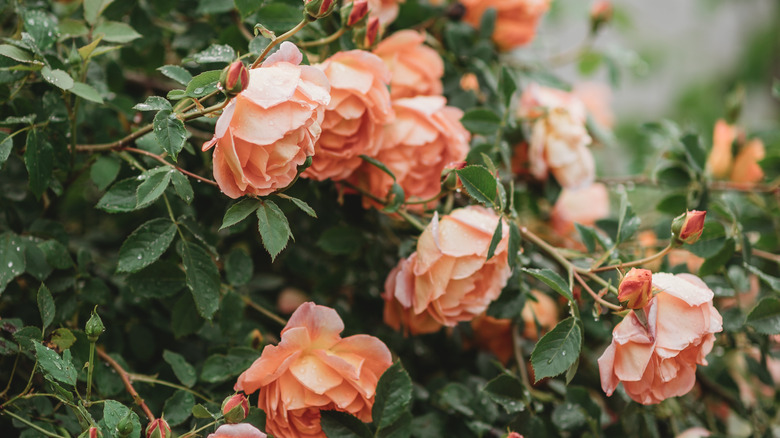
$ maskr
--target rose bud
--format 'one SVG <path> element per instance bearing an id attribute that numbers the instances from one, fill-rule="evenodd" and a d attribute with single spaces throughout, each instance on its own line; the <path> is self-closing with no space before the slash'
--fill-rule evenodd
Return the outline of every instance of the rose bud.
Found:
<path id="1" fill-rule="evenodd" d="M 88 430 L 87 437 L 90 438 L 100 438 L 103 436 L 102 435 L 97 427 L 90 427 Z"/>
<path id="2" fill-rule="evenodd" d="M 246 89 L 249 83 L 249 74 L 248 70 L 241 60 L 236 60 L 222 71 L 219 81 L 225 93 L 231 96 L 236 95 Z"/>
<path id="3" fill-rule="evenodd" d="M 154 420 L 147 426 L 146 433 L 147 438 L 170 438 L 172 435 L 171 429 L 167 422 L 163 418 L 159 418 Z"/>
<path id="4" fill-rule="evenodd" d="M 674 219 L 672 226 L 672 230 L 673 242 L 679 246 L 683 244 L 693 244 L 699 239 L 703 231 L 706 211 L 694 211 L 688 211 Z"/>
<path id="5" fill-rule="evenodd" d="M 241 422 L 248 416 L 249 410 L 249 406 L 247 397 L 244 394 L 238 393 L 225 399 L 222 405 L 222 410 L 223 416 L 226 422 L 232 424 Z"/>
<path id="6" fill-rule="evenodd" d="M 368 4 L 367 0 L 356 0 L 349 3 L 342 7 L 341 12 L 342 21 L 344 24 L 345 28 L 349 29 L 366 24 L 364 19 L 368 14 Z"/>
<path id="7" fill-rule="evenodd" d="M 380 23 L 378 17 L 370 17 L 367 22 L 364 46 L 368 48 L 372 47 L 376 42 L 379 31 Z"/>
<path id="8" fill-rule="evenodd" d="M 618 288 L 618 298 L 620 302 L 626 302 L 626 306 L 631 309 L 640 309 L 645 307 L 652 296 L 652 274 L 650 270 L 632 268 L 623 279 Z"/>
<path id="9" fill-rule="evenodd" d="M 523 435 L 520 434 L 516 432 L 510 432 L 503 438 L 524 438 Z"/>
<path id="10" fill-rule="evenodd" d="M 332 0 L 306 0 L 305 4 L 304 9 L 307 14 L 314 19 L 322 18 L 325 17 L 331 13 L 335 7 L 336 3 Z"/>
<path id="11" fill-rule="evenodd" d="M 106 329 L 101 319 L 97 313 L 97 306 L 93 310 L 92 314 L 90 318 L 87 322 L 85 326 L 85 333 L 89 341 L 93 343 L 96 342 L 100 335 Z"/>
<path id="12" fill-rule="evenodd" d="M 592 5 L 590 13 L 591 25 L 591 32 L 594 33 L 604 24 L 608 23 L 611 19 L 613 14 L 613 8 L 611 2 L 606 0 L 599 0 Z"/>
<path id="13" fill-rule="evenodd" d="M 129 411 L 117 424 L 116 429 L 120 438 L 125 438 L 129 437 L 132 433 L 134 429 L 133 418 Z"/>

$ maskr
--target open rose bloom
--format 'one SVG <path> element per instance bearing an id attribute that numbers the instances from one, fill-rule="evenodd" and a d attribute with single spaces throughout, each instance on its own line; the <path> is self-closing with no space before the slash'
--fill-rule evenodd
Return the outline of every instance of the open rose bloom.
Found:
<path id="1" fill-rule="evenodd" d="M 528 152 L 529 170 L 534 177 L 540 180 L 546 179 L 548 172 L 552 173 L 562 187 L 572 189 L 584 187 L 590 184 L 595 178 L 595 161 L 588 147 L 593 142 L 586 129 L 586 110 L 584 104 L 574 95 L 561 90 L 544 87 L 534 83 L 528 86 L 521 96 L 518 114 L 530 129 L 530 143 Z"/>
<path id="2" fill-rule="evenodd" d="M 492 38 L 501 50 L 509 50 L 530 43 L 534 38 L 539 20 L 549 8 L 551 0 L 461 0 L 461 4 L 467 9 L 463 19 L 474 27 L 480 27 L 482 16 L 488 8 L 495 8 L 497 13 L 494 32 Z"/>
<path id="3" fill-rule="evenodd" d="M 265 346 L 261 356 L 238 379 L 234 389 L 249 394 L 259 390 L 258 407 L 267 414 L 266 427 L 267 431 L 277 437 L 324 437 L 320 423 L 320 410 L 336 410 L 346 412 L 366 422 L 370 422 L 376 387 L 379 378 L 391 364 L 391 356 L 387 347 L 377 338 L 366 335 L 355 335 L 342 339 L 339 334 L 344 330 L 343 322 L 334 309 L 308 302 L 300 306 L 291 317 L 281 333 L 281 341 L 277 346 Z"/>
<path id="4" fill-rule="evenodd" d="M 714 295 L 701 279 L 690 274 L 679 274 L 657 273 L 652 276 L 653 287 L 660 290 L 644 309 L 647 316 L 647 327 L 643 326 L 633 310 L 614 328 L 612 343 L 598 360 L 602 387 L 607 395 L 612 395 L 619 383 L 623 383 L 624 388 L 629 397 L 642 404 L 656 404 L 667 398 L 684 395 L 690 391 L 694 385 L 697 364 L 707 365 L 706 356 L 712 349 L 716 333 L 722 331 L 722 318 L 711 302 Z"/>
<path id="5" fill-rule="evenodd" d="M 386 126 L 384 142 L 375 158 L 389 168 L 396 177 L 396 181 L 404 190 L 407 201 L 417 201 L 432 198 L 441 191 L 441 173 L 449 164 L 464 160 L 469 150 L 469 134 L 459 121 L 463 111 L 453 107 L 446 106 L 446 99 L 440 95 L 397 100 L 393 102 L 396 117 L 394 121 Z M 366 190 L 378 198 L 385 198 L 393 185 L 393 180 L 387 173 L 368 163 L 364 163 L 351 177 L 350 182 Z M 364 204 L 367 208 L 373 203 L 369 198 L 364 198 Z M 435 205 L 432 201 L 428 206 Z"/>
<path id="6" fill-rule="evenodd" d="M 328 179 L 337 180 L 345 179 L 362 163 L 361 154 L 374 155 L 381 144 L 384 132 L 383 126 L 392 120 L 393 112 L 387 87 L 390 79 L 390 73 L 381 59 L 369 52 L 358 50 L 335 53 L 322 64 L 316 66 L 324 72 L 331 86 L 331 97 L 321 125 L 322 133 L 315 145 L 315 153 L 311 166 L 303 173 L 304 177 L 320 180 Z"/>
<path id="7" fill-rule="evenodd" d="M 391 71 L 391 96 L 395 99 L 406 98 L 424 95 L 442 95 L 443 87 L 441 79 L 444 73 L 444 64 L 439 54 L 433 49 L 424 45 L 425 37 L 424 33 L 411 30 L 401 30 L 382 40 L 372 52 L 382 59 Z"/>
<path id="8" fill-rule="evenodd" d="M 214 177 L 222 191 L 231 198 L 249 195 L 265 196 L 289 185 L 297 175 L 297 167 L 314 154 L 314 144 L 320 135 L 325 108 L 330 99 L 330 86 L 323 72 L 314 67 L 299 65 L 302 59 L 301 53 L 292 43 L 284 42 L 276 53 L 268 57 L 261 67 L 249 71 L 249 86 L 229 103 L 217 121 L 214 138 L 203 145 L 203 151 L 215 147 L 213 158 Z"/>
<path id="9" fill-rule="evenodd" d="M 223 424 L 213 433 L 206 438 L 267 438 L 267 435 L 248 423 L 242 423 L 238 424 Z"/>
<path id="10" fill-rule="evenodd" d="M 439 219 L 436 215 L 420 236 L 415 253 L 400 262 L 390 273 L 385 284 L 385 322 L 396 329 L 403 327 L 413 334 L 435 332 L 442 326 L 453 326 L 462 321 L 470 321 L 485 311 L 489 304 L 499 296 L 510 275 L 508 260 L 508 224 L 503 223 L 503 237 L 490 260 L 486 259 L 491 240 L 499 219 L 492 211 L 478 206 L 457 209 Z"/>

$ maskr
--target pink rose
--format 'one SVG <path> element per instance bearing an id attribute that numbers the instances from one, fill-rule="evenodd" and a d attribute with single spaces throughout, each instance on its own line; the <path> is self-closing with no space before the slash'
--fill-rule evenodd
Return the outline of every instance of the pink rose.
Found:
<path id="1" fill-rule="evenodd" d="M 676 438 L 705 438 L 711 436 L 711 432 L 701 427 L 690 428 L 685 430 L 679 434 L 674 437 Z"/>
<path id="2" fill-rule="evenodd" d="M 449 163 L 464 161 L 469 149 L 469 134 L 459 121 L 463 111 L 453 107 L 446 106 L 446 99 L 440 96 L 423 96 L 409 99 L 400 99 L 393 102 L 396 119 L 386 126 L 384 143 L 375 157 L 392 171 L 398 184 L 403 188 L 407 201 L 418 201 L 434 197 L 440 192 L 442 172 Z M 350 182 L 379 198 L 385 198 L 393 185 L 393 179 L 380 169 L 368 163 L 364 163 L 350 178 Z M 364 197 L 364 206 L 369 207 L 373 201 Z M 436 205 L 432 201 L 428 206 Z"/>
<path id="3" fill-rule="evenodd" d="M 655 404 L 667 398 L 684 395 L 691 390 L 695 382 L 696 364 L 706 365 L 706 356 L 712 349 L 716 332 L 722 331 L 722 317 L 712 305 L 713 293 L 700 278 L 689 274 L 678 274 L 658 273 L 653 275 L 653 286 L 659 291 L 644 309 L 647 316 L 647 327 L 643 326 L 633 310 L 614 328 L 612 343 L 598 360 L 602 386 L 607 395 L 611 395 L 621 381 L 630 398 L 642 404 Z"/>
<path id="4" fill-rule="evenodd" d="M 303 304 L 295 311 L 282 331 L 280 343 L 275 346 L 269 345 L 264 348 L 260 357 L 239 377 L 234 389 L 249 394 L 259 390 L 259 407 L 266 412 L 266 431 L 278 437 L 324 437 L 320 424 L 320 410 L 336 410 L 350 413 L 365 422 L 370 422 L 376 387 L 379 377 L 391 364 L 391 356 L 387 347 L 377 338 L 366 335 L 356 335 L 344 338 L 339 335 L 344 329 L 343 322 L 335 310 L 309 302 Z"/>
<path id="5" fill-rule="evenodd" d="M 330 179 L 339 180 L 347 178 L 363 161 L 358 155 L 374 155 L 380 146 L 384 133 L 383 126 L 392 120 L 393 112 L 387 86 L 391 76 L 381 59 L 369 52 L 357 50 L 338 52 L 316 67 L 324 72 L 331 85 L 331 99 L 328 105 L 321 125 L 322 133 L 315 145 L 315 153 L 311 166 L 303 173 L 304 177 L 320 180 Z"/>
<path id="6" fill-rule="evenodd" d="M 560 185 L 566 188 L 576 188 L 585 186 L 591 183 L 595 177 L 595 163 L 592 155 L 587 146 L 593 141 L 586 131 L 586 110 L 584 104 L 572 94 L 561 90 L 544 87 L 534 83 L 528 86 L 521 96 L 518 114 L 529 126 L 531 131 L 529 158 L 530 171 L 537 179 L 544 180 L 549 172 L 553 174 Z"/>
<path id="7" fill-rule="evenodd" d="M 461 0 L 461 4 L 467 9 L 462 19 L 478 29 L 481 22 L 482 16 L 488 8 L 495 8 L 497 13 L 494 31 L 492 37 L 501 50 L 509 50 L 530 43 L 535 36 L 536 28 L 541 17 L 549 8 L 550 0 Z"/>
<path id="8" fill-rule="evenodd" d="M 555 203 L 551 213 L 551 221 L 554 230 L 561 235 L 567 235 L 575 231 L 574 223 L 578 223 L 582 225 L 592 226 L 597 220 L 609 217 L 610 207 L 608 190 L 604 184 L 594 183 L 586 187 L 578 189 L 563 189 Z"/>
<path id="9" fill-rule="evenodd" d="M 735 159 L 731 173 L 730 180 L 736 183 L 739 183 L 748 187 L 753 184 L 760 182 L 764 179 L 764 173 L 759 163 L 765 156 L 765 148 L 763 142 L 759 139 L 752 139 L 740 149 Z"/>
<path id="10" fill-rule="evenodd" d="M 413 97 L 421 95 L 441 95 L 443 90 L 441 79 L 444 73 L 444 64 L 438 53 L 433 49 L 424 45 L 425 37 L 424 33 L 411 30 L 402 30 L 391 35 L 379 43 L 373 52 L 382 59 L 391 71 L 391 96 L 395 99 Z"/>
<path id="11" fill-rule="evenodd" d="M 319 137 L 325 108 L 330 99 L 330 87 L 324 74 L 315 67 L 298 65 L 303 57 L 292 43 L 284 42 L 278 51 L 266 59 L 261 68 L 252 69 L 249 73 L 249 85 L 228 104 L 217 121 L 214 138 L 203 145 L 204 151 L 216 145 L 213 157 L 214 176 L 221 190 L 229 197 L 236 198 L 245 195 L 265 196 L 289 185 L 297 175 L 297 167 L 305 162 L 306 158 L 314 154 L 314 144 Z"/>
<path id="12" fill-rule="evenodd" d="M 442 326 L 454 326 L 459 322 L 472 320 L 485 311 L 489 304 L 498 297 L 510 275 L 508 260 L 508 225 L 503 221 L 503 237 L 490 260 L 486 259 L 491 240 L 499 218 L 492 210 L 477 206 L 471 206 L 454 210 L 440 219 L 436 215 L 420 236 L 415 252 L 407 259 L 401 260 L 396 268 L 388 275 L 383 296 L 386 302 L 385 313 L 385 322 L 398 330 L 402 325 L 413 334 L 434 332 Z"/>
<path id="13" fill-rule="evenodd" d="M 210 434 L 207 438 L 266 438 L 267 435 L 248 423 L 241 423 L 239 424 L 225 424 L 219 427 L 214 433 Z"/>

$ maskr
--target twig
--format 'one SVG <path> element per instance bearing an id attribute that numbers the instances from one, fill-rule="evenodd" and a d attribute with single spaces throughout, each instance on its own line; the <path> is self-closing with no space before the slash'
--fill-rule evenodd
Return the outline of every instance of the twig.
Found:
<path id="1" fill-rule="evenodd" d="M 664 256 L 674 248 L 670 245 L 669 245 L 657 253 L 642 259 L 637 260 L 629 262 L 589 269 L 588 271 L 594 273 L 608 271 L 608 270 L 639 266 L 653 261 Z"/>
<path id="2" fill-rule="evenodd" d="M 215 186 L 219 185 L 213 180 L 202 177 L 198 175 L 188 171 L 174 164 L 169 162 L 159 155 L 153 153 L 148 151 L 131 147 L 124 147 L 118 150 L 125 151 L 144 155 L 152 158 L 164 164 L 176 169 L 182 173 L 190 177 L 195 179 L 209 184 Z"/>
<path id="3" fill-rule="evenodd" d="M 43 434 L 50 437 L 57 438 L 65 438 L 60 435 L 49 431 L 40 427 L 29 421 L 19 416 L 8 410 L 5 410 L 1 413 L 6 414 Z"/>
<path id="4" fill-rule="evenodd" d="M 251 41 L 254 37 L 254 35 L 246 29 L 239 13 L 236 9 L 231 12 L 231 17 L 234 23 L 238 28 L 243 37 L 248 41 Z"/>
<path id="5" fill-rule="evenodd" d="M 759 249 L 753 248 L 751 248 L 751 253 L 756 256 L 761 258 L 779 263 L 780 263 L 780 255 L 767 252 Z"/>
<path id="6" fill-rule="evenodd" d="M 573 273 L 574 278 L 592 297 L 596 302 L 603 306 L 615 311 L 621 311 L 624 309 L 622 307 L 611 303 L 603 299 L 590 288 L 587 283 L 575 269 Z"/>
<path id="7" fill-rule="evenodd" d="M 158 379 L 152 376 L 132 373 L 128 373 L 129 378 L 134 381 L 143 382 L 153 384 L 157 384 L 181 390 L 188 392 L 201 399 L 207 402 L 216 404 L 217 402 L 198 392 L 184 386 Z"/>
<path id="8" fill-rule="evenodd" d="M 308 18 L 304 18 L 301 22 L 299 22 L 296 26 L 280 36 L 273 39 L 263 51 L 257 58 L 249 69 L 258 67 L 272 48 L 289 38 L 300 30 L 304 27 L 310 22 Z"/>
<path id="9" fill-rule="evenodd" d="M 243 301 L 248 305 L 269 318 L 282 325 L 286 327 L 287 321 L 286 320 L 263 307 L 253 301 L 247 296 L 242 296 Z"/>
<path id="10" fill-rule="evenodd" d="M 334 41 L 340 37 L 346 32 L 346 28 L 343 27 L 334 33 L 330 35 L 317 40 L 300 42 L 297 45 L 300 47 L 312 47 L 327 44 Z"/>
<path id="11" fill-rule="evenodd" d="M 130 380 L 130 374 L 122 368 L 122 366 L 107 354 L 102 347 L 96 347 L 96 351 L 101 358 L 116 370 L 123 382 L 127 391 L 131 396 L 136 404 L 140 406 L 149 420 L 150 421 L 156 420 L 154 415 L 134 388 Z"/>

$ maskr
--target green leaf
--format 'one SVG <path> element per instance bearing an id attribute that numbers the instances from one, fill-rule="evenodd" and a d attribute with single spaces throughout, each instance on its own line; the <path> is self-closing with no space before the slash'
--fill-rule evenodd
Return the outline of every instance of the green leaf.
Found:
<path id="1" fill-rule="evenodd" d="M 340 226 L 327 229 L 317 240 L 317 245 L 329 254 L 338 255 L 345 255 L 357 252 L 364 245 L 364 239 L 361 230 L 350 226 Z"/>
<path id="2" fill-rule="evenodd" d="M 376 167 L 388 175 L 392 178 L 395 183 L 396 178 L 392 171 L 383 163 L 375 158 L 364 155 L 360 155 L 360 158 L 372 165 Z"/>
<path id="3" fill-rule="evenodd" d="M 66 72 L 62 70 L 58 69 L 53 70 L 47 66 L 44 66 L 41 70 L 42 77 L 48 82 L 64 90 L 70 90 L 74 85 L 74 81 L 70 75 Z"/>
<path id="4" fill-rule="evenodd" d="M 205 320 L 198 315 L 197 307 L 192 297 L 192 294 L 181 294 L 179 298 L 174 305 L 171 314 L 171 328 L 176 339 L 196 332 L 203 326 Z"/>
<path id="5" fill-rule="evenodd" d="M 292 202 L 301 210 L 311 217 L 317 218 L 316 212 L 304 201 L 300 199 L 293 197 L 288 197 L 283 198 Z"/>
<path id="6" fill-rule="evenodd" d="M 40 281 L 43 281 L 52 273 L 53 269 L 46 260 L 46 256 L 42 250 L 37 246 L 36 241 L 30 238 L 23 241 L 23 248 L 26 267 L 25 266 L 25 271 Z"/>
<path id="7" fill-rule="evenodd" d="M 401 417 L 403 413 L 408 411 L 412 397 L 412 381 L 400 361 L 397 361 L 382 374 L 377 385 L 375 402 L 372 409 L 372 417 L 374 425 L 380 430 L 390 426 Z"/>
<path id="8" fill-rule="evenodd" d="M 718 253 L 706 259 L 699 269 L 698 274 L 701 277 L 713 274 L 727 263 L 735 253 L 736 244 L 733 238 L 728 238 L 721 249 Z"/>
<path id="9" fill-rule="evenodd" d="M 68 269 L 73 267 L 74 265 L 73 261 L 66 247 L 58 241 L 54 239 L 42 242 L 37 245 L 40 250 L 44 253 L 45 259 L 48 264 L 57 269 Z"/>
<path id="10" fill-rule="evenodd" d="M 768 297 L 761 300 L 750 312 L 747 316 L 746 323 L 752 327 L 758 332 L 765 335 L 775 335 L 780 334 L 780 299 L 772 297 Z"/>
<path id="11" fill-rule="evenodd" d="M 276 257 L 285 247 L 292 235 L 288 222 L 284 214 L 273 201 L 267 200 L 261 203 L 261 206 L 255 211 L 258 218 L 258 227 L 261 237 L 264 246 L 271 256 L 272 262 Z"/>
<path id="12" fill-rule="evenodd" d="M 25 63 L 29 63 L 34 62 L 34 58 L 33 54 L 18 47 L 6 44 L 2 44 L 0 47 L 0 55 L 7 57 L 19 62 Z"/>
<path id="13" fill-rule="evenodd" d="M 596 248 L 596 231 L 591 227 L 575 223 L 575 227 L 577 230 L 582 241 L 586 248 L 589 253 L 593 253 Z"/>
<path id="14" fill-rule="evenodd" d="M 239 375 L 245 370 L 258 358 L 259 354 L 257 351 L 250 348 L 234 348 L 229 351 L 227 355 L 217 354 L 208 357 L 203 364 L 200 380 L 209 383 L 219 383 Z"/>
<path id="15" fill-rule="evenodd" d="M 200 98 L 217 90 L 219 79 L 221 74 L 221 70 L 212 70 L 197 75 L 187 84 L 184 95 L 195 98 Z"/>
<path id="16" fill-rule="evenodd" d="M 521 270 L 546 284 L 555 291 L 570 301 L 573 301 L 572 293 L 569 287 L 563 278 L 555 272 L 549 269 L 535 269 L 525 268 Z"/>
<path id="17" fill-rule="evenodd" d="M 158 112 L 153 120 L 154 132 L 158 141 L 165 151 L 168 152 L 172 159 L 176 161 L 178 155 L 184 146 L 187 132 L 183 122 L 170 110 L 165 109 Z"/>
<path id="18" fill-rule="evenodd" d="M 102 40 L 102 36 L 98 36 L 98 37 L 88 44 L 85 45 L 78 49 L 77 51 L 80 57 L 84 60 L 90 59 L 91 55 L 95 49 L 100 43 Z"/>
<path id="19" fill-rule="evenodd" d="M 184 390 L 177 390 L 171 397 L 167 399 L 163 408 L 164 417 L 170 426 L 176 426 L 184 422 L 191 416 L 193 407 L 195 406 L 195 400 L 193 394 Z"/>
<path id="20" fill-rule="evenodd" d="M 707 152 L 701 143 L 699 136 L 694 134 L 687 134 L 682 137 L 681 141 L 690 165 L 700 173 L 704 170 L 707 158 Z"/>
<path id="21" fill-rule="evenodd" d="M 538 342 L 531 355 L 531 360 L 536 382 L 547 377 L 552 377 L 560 374 L 567 370 L 578 358 L 580 352 L 582 336 L 580 326 L 572 316 L 556 324 L 555 328 L 543 336 Z"/>
<path id="22" fill-rule="evenodd" d="M 57 26 L 57 19 L 53 15 L 38 9 L 30 9 L 25 11 L 23 20 L 24 28 L 32 37 L 35 41 L 36 46 L 41 50 L 47 50 L 57 40 L 59 33 Z"/>
<path id="23" fill-rule="evenodd" d="M 176 225 L 169 218 L 157 218 L 144 223 L 139 227 L 125 240 L 120 249 L 117 272 L 136 272 L 148 266 L 157 260 L 167 249 L 170 245 L 176 233 Z"/>
<path id="24" fill-rule="evenodd" d="M 41 331 L 45 332 L 46 328 L 51 324 L 54 319 L 55 313 L 55 304 L 50 291 L 42 282 L 37 293 L 37 301 L 42 323 Z"/>
<path id="25" fill-rule="evenodd" d="M 0 133 L 0 169 L 4 165 L 11 153 L 13 149 L 13 137 L 10 136 L 4 133 Z"/>
<path id="26" fill-rule="evenodd" d="M 58 328 L 53 331 L 51 338 L 51 343 L 58 347 L 59 349 L 64 350 L 68 349 L 76 342 L 76 338 L 70 330 L 63 328 Z"/>
<path id="27" fill-rule="evenodd" d="M 196 10 L 196 14 L 216 14 L 228 12 L 234 9 L 234 5 L 233 0 L 198 0 L 198 6 Z"/>
<path id="28" fill-rule="evenodd" d="M 263 4 L 263 0 L 236 0 L 234 1 L 236 9 L 240 12 L 242 18 L 245 18 L 249 15 L 254 12 Z"/>
<path id="29" fill-rule="evenodd" d="M 301 21 L 302 15 L 302 3 L 298 3 L 299 7 L 295 7 L 281 2 L 267 2 L 257 12 L 257 17 L 263 17 L 262 24 L 272 31 L 280 35 L 296 26 Z"/>
<path id="30" fill-rule="evenodd" d="M 208 320 L 210 320 L 218 308 L 219 304 L 220 277 L 218 268 L 211 257 L 206 250 L 197 245 L 186 242 L 182 242 L 178 249 L 181 255 L 186 277 L 186 283 L 191 292 L 199 314 Z"/>
<path id="31" fill-rule="evenodd" d="M 503 290 L 498 298 L 489 304 L 487 311 L 488 316 L 501 319 L 512 319 L 520 315 L 525 304 L 526 300 L 526 296 L 517 289 L 508 287 Z"/>
<path id="32" fill-rule="evenodd" d="M 517 262 L 518 256 L 520 249 L 521 239 L 521 235 L 517 225 L 515 222 L 510 220 L 509 223 L 509 230 L 510 232 L 508 242 L 508 259 L 510 267 L 514 268 Z"/>
<path id="33" fill-rule="evenodd" d="M 97 158 L 90 168 L 90 178 L 101 191 L 106 189 L 116 178 L 121 168 L 121 162 L 112 156 L 110 155 L 104 155 Z"/>
<path id="34" fill-rule="evenodd" d="M 630 238 L 638 229 L 641 221 L 638 216 L 636 216 L 628 200 L 625 192 L 622 192 L 618 225 L 617 242 L 622 242 Z"/>
<path id="35" fill-rule="evenodd" d="M 159 71 L 165 76 L 181 84 L 186 86 L 192 79 L 192 74 L 184 68 L 180 66 L 176 65 L 165 65 L 156 69 Z"/>
<path id="36" fill-rule="evenodd" d="M 467 191 L 474 199 L 488 207 L 494 206 L 497 192 L 497 182 L 495 176 L 489 172 L 487 168 L 480 166 L 472 165 L 456 171 L 456 172 Z"/>
<path id="37" fill-rule="evenodd" d="M 585 76 L 589 76 L 596 72 L 602 63 L 604 59 L 603 55 L 601 53 L 592 51 L 587 51 L 581 55 L 579 60 L 578 67 L 580 73 Z"/>
<path id="38" fill-rule="evenodd" d="M 141 434 L 141 426 L 138 415 L 129 408 L 121 403 L 114 400 L 105 400 L 103 406 L 103 417 L 102 422 L 105 426 L 105 430 L 111 431 L 115 431 L 117 426 L 122 419 L 129 415 L 133 426 L 133 431 L 128 438 L 139 438 Z M 119 434 L 110 436 L 113 436 L 119 437 Z"/>
<path id="39" fill-rule="evenodd" d="M 77 377 L 78 373 L 71 361 L 71 355 L 70 350 L 65 350 L 62 357 L 53 350 L 45 346 L 38 342 L 34 342 L 34 347 L 39 366 L 47 377 L 72 386 L 76 386 Z"/>
<path id="40" fill-rule="evenodd" d="M 500 128 L 501 122 L 501 117 L 492 110 L 485 108 L 478 108 L 467 111 L 461 120 L 461 122 L 466 129 L 475 134 L 488 135 L 496 134 Z"/>
<path id="41" fill-rule="evenodd" d="M 10 232 L 7 232 L 0 235 L 0 292 L 2 292 L 9 283 L 16 277 L 25 272 L 26 266 L 26 262 L 22 248 L 22 241 L 20 237 Z"/>
<path id="42" fill-rule="evenodd" d="M 243 249 L 235 248 L 229 252 L 225 260 L 225 271 L 226 277 L 229 283 L 234 286 L 240 286 L 249 282 L 252 278 L 254 266 L 253 265 L 252 258 Z"/>
<path id="43" fill-rule="evenodd" d="M 84 17 L 89 24 L 94 25 L 99 17 L 108 5 L 110 5 L 115 0 L 84 0 Z"/>
<path id="44" fill-rule="evenodd" d="M 388 426 L 377 431 L 376 436 L 379 438 L 410 438 L 412 431 L 412 414 L 406 410 L 395 422 Z"/>
<path id="45" fill-rule="evenodd" d="M 211 63 L 229 63 L 236 59 L 236 54 L 234 49 L 228 45 L 213 44 L 206 49 L 193 55 L 191 59 L 200 64 Z M 188 84 L 187 90 L 188 92 L 190 87 Z M 196 78 L 203 75 L 203 74 L 196 76 Z"/>
<path id="46" fill-rule="evenodd" d="M 494 232 L 489 246 L 486 260 L 490 260 L 493 256 L 498 245 L 503 237 L 503 217 L 500 217 L 496 228 Z"/>
<path id="47" fill-rule="evenodd" d="M 215 419 L 215 416 L 209 412 L 207 408 L 200 404 L 196 404 L 192 409 L 192 414 L 195 418 L 202 419 L 208 418 Z"/>
<path id="48" fill-rule="evenodd" d="M 102 97 L 98 91 L 93 87 L 85 83 L 79 82 L 77 80 L 69 91 L 74 94 L 82 98 L 95 103 L 101 104 L 104 102 Z"/>
<path id="49" fill-rule="evenodd" d="M 159 96 L 150 96 L 142 103 L 137 104 L 132 108 L 139 111 L 151 111 L 172 110 L 171 103 L 166 99 Z"/>
<path id="50" fill-rule="evenodd" d="M 176 193 L 185 203 L 190 204 L 194 198 L 194 192 L 190 183 L 188 179 L 184 174 L 177 170 L 171 172 L 171 179 Z"/>
<path id="51" fill-rule="evenodd" d="M 97 203 L 96 207 L 110 213 L 130 212 L 138 208 L 145 207 L 138 205 L 136 192 L 141 182 L 136 178 L 127 178 L 116 183 L 105 193 Z"/>
<path id="52" fill-rule="evenodd" d="M 551 418 L 552 422 L 559 430 L 566 431 L 572 431 L 584 426 L 587 422 L 587 413 L 584 408 L 577 404 L 569 402 L 565 402 L 556 406 L 553 410 Z"/>
<path id="53" fill-rule="evenodd" d="M 143 36 L 137 32 L 129 25 L 122 22 L 108 21 L 104 21 L 97 26 L 93 32 L 93 35 L 103 35 L 103 40 L 109 42 L 125 44 Z"/>
<path id="54" fill-rule="evenodd" d="M 402 206 L 405 201 L 405 193 L 402 187 L 396 182 L 394 182 L 390 189 L 388 194 L 389 200 L 386 205 L 382 210 L 383 212 L 390 213 L 395 213 Z"/>
<path id="55" fill-rule="evenodd" d="M 499 89 L 502 95 L 504 107 L 509 108 L 512 102 L 512 98 L 517 90 L 517 85 L 511 69 L 510 69 L 505 66 L 501 67 L 501 76 L 499 85 Z"/>
<path id="56" fill-rule="evenodd" d="M 371 438 L 372 435 L 368 427 L 357 418 L 344 412 L 334 411 L 321 411 L 321 426 L 327 438 Z"/>
<path id="57" fill-rule="evenodd" d="M 163 298 L 174 295 L 186 286 L 185 273 L 175 264 L 168 261 L 159 261 L 147 267 L 128 276 L 126 282 L 135 297 L 144 298 Z"/>
<path id="58" fill-rule="evenodd" d="M 220 230 L 221 230 L 236 224 L 242 221 L 259 208 L 261 204 L 259 200 L 247 197 L 237 202 L 229 207 L 224 216 Z"/>
<path id="59" fill-rule="evenodd" d="M 160 197 L 168 186 L 171 179 L 172 169 L 167 166 L 161 166 L 145 172 L 139 177 L 142 181 L 138 187 L 136 192 L 137 198 L 137 206 L 140 208 L 149 205 Z"/>
<path id="60" fill-rule="evenodd" d="M 504 408 L 509 415 L 516 414 L 526 409 L 525 396 L 525 389 L 522 383 L 515 377 L 505 373 L 493 379 L 486 385 L 485 390 L 489 398 Z"/>
<path id="61" fill-rule="evenodd" d="M 26 149 L 24 155 L 24 159 L 28 172 L 30 189 L 38 199 L 45 192 L 49 185 L 54 165 L 54 150 L 51 144 L 42 136 L 38 130 L 34 129 L 28 133 L 26 143 Z"/>
<path id="62" fill-rule="evenodd" d="M 758 276 L 758 278 L 768 285 L 772 290 L 776 292 L 780 292 L 780 278 L 775 277 L 767 274 L 761 271 L 757 268 L 753 266 L 749 265 L 745 265 L 745 268 Z"/>

